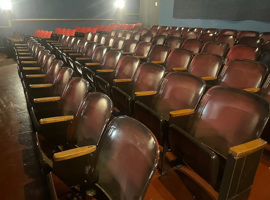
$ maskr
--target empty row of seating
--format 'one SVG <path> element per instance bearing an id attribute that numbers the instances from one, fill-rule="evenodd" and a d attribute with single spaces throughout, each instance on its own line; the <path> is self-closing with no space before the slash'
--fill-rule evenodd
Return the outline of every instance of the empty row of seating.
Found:
<path id="1" fill-rule="evenodd" d="M 114 78 L 110 81 L 114 84 L 110 94 L 117 109 L 138 119 L 148 126 L 156 136 L 160 145 L 161 154 L 159 167 L 163 171 L 165 163 L 170 161 L 172 157 L 183 161 L 181 166 L 173 164 L 172 171 L 178 174 L 196 198 L 207 197 L 215 200 L 219 194 L 219 199 L 224 199 L 228 196 L 248 195 L 255 175 L 256 170 L 265 142 L 258 139 L 269 117 L 269 105 L 263 98 L 249 92 L 224 86 L 216 86 L 208 90 L 205 95 L 206 84 L 203 80 L 190 74 L 179 72 L 171 72 L 167 73 L 164 67 L 155 63 L 141 63 L 138 58 L 130 56 L 122 56 L 119 51 L 112 50 L 108 51 L 105 46 L 96 46 L 91 57 L 99 51 L 108 56 L 105 60 L 115 56 L 119 61 L 114 64 L 114 74 L 118 73 L 121 78 Z M 38 131 L 37 136 L 41 155 L 51 159 L 45 160 L 48 166 L 53 163 L 53 172 L 49 176 L 50 183 L 55 186 L 53 194 L 59 197 L 72 193 L 77 195 L 67 186 L 80 185 L 81 192 L 101 194 L 100 190 L 104 191 L 113 199 L 137 198 L 136 193 L 140 197 L 146 190 L 151 175 L 142 175 L 142 163 L 152 163 L 152 167 L 148 167 L 148 172 L 152 173 L 156 162 L 144 160 L 150 156 L 141 156 L 134 152 L 144 152 L 148 155 L 148 151 L 144 150 L 150 143 L 137 134 L 132 136 L 128 135 L 126 139 L 118 139 L 116 132 L 122 130 L 131 134 L 137 132 L 130 123 L 121 130 L 116 124 L 117 118 L 110 124 L 99 141 L 97 154 L 81 153 L 82 157 L 74 158 L 73 152 L 62 153 L 52 156 L 55 151 L 53 147 L 58 147 L 57 153 L 64 149 L 68 149 L 68 144 L 78 145 L 76 141 L 88 143 L 82 145 L 95 145 L 90 141 L 92 136 L 89 130 L 96 130 L 99 120 L 92 122 L 93 118 L 85 124 L 81 124 L 87 119 L 86 115 L 95 110 L 98 106 L 91 107 L 89 111 L 86 107 L 78 108 L 82 105 L 89 105 L 88 94 L 85 99 L 86 103 L 79 103 L 89 90 L 87 81 L 80 78 L 72 78 L 65 88 L 63 93 L 55 98 L 32 99 L 29 105 L 33 123 Z M 41 70 L 45 69 L 54 62 L 61 63 L 61 61 L 53 61 L 55 57 L 46 50 L 33 50 L 36 48 L 28 48 L 24 51 L 15 44 L 20 75 L 28 98 L 29 88 L 44 88 L 30 82 L 31 75 L 37 75 L 35 70 Z M 44 101 L 49 104 L 53 102 L 57 105 L 53 111 L 65 116 L 69 123 L 60 120 L 61 125 L 56 125 L 60 118 L 47 119 L 49 111 L 48 106 L 41 105 Z M 26 61 L 18 56 L 29 50 L 39 54 L 37 61 Z M 194 176 L 194 170 L 206 182 L 212 186 L 209 191 L 197 182 L 198 178 Z M 77 110 L 81 110 L 83 117 L 75 121 L 72 116 L 76 116 Z M 32 41 L 35 47 L 45 48 L 33 40 L 29 40 L 28 47 Z M 249 142 L 244 153 L 239 151 L 245 142 Z M 233 170 L 236 166 L 244 170 L 238 173 Z M 89 185 L 95 185 L 99 190 L 90 190 Z M 117 145 L 122 147 L 121 151 L 115 147 L 113 141 L 117 141 Z M 64 125 L 70 128 L 68 132 L 62 132 Z M 135 142 L 127 144 L 119 143 L 123 140 Z M 57 74 L 63 69 L 71 71 L 73 69 L 62 67 Z M 123 78 L 127 73 L 131 74 L 131 78 Z M 243 62 L 240 60 L 230 60 L 227 64 L 231 62 Z M 118 178 L 124 172 L 126 179 Z M 85 64 L 84 68 L 91 68 L 91 64 Z M 122 72 L 116 67 L 123 65 Z M 141 138 L 140 143 L 132 137 Z M 58 189 L 65 187 L 64 193 Z M 242 177 L 237 183 L 233 180 Z M 105 147 L 108 143 L 113 145 L 107 148 Z M 101 65 L 106 63 L 103 57 Z M 57 82 L 55 78 L 51 88 Z M 236 184 L 236 187 L 228 187 L 232 184 Z M 129 67 L 135 62 L 136 67 Z M 127 179 L 131 184 L 125 185 Z M 89 176 L 97 178 L 93 181 Z M 88 127 L 91 122 L 96 124 Z M 236 162 L 241 160 L 246 160 L 246 162 Z M 90 97 L 97 93 L 90 93 Z M 82 131 L 89 131 L 89 135 Z M 53 73 L 55 68 L 50 67 Z M 43 115 L 46 119 L 40 120 Z M 128 162 L 125 157 L 131 158 Z M 98 89 L 97 83 L 93 85 Z M 243 175 L 249 172 L 249 176 Z M 74 165 L 79 168 L 72 168 Z M 243 61 L 248 63 L 253 61 Z M 40 73 L 43 77 L 45 73 Z M 153 154 L 156 159 L 157 154 Z M 252 167 L 249 163 L 253 163 Z"/>

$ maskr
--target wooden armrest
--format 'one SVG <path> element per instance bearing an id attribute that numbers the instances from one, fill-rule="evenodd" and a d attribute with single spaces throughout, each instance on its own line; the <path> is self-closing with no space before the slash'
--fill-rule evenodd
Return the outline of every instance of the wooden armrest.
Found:
<path id="1" fill-rule="evenodd" d="M 205 77 L 201 77 L 201 79 L 206 80 L 216 80 L 218 78 L 215 76 L 207 76 Z"/>
<path id="2" fill-rule="evenodd" d="M 48 124 L 60 122 L 72 120 L 74 117 L 73 115 L 69 115 L 65 116 L 60 116 L 45 118 L 39 120 L 40 124 Z"/>
<path id="3" fill-rule="evenodd" d="M 18 46 L 16 47 L 18 51 L 18 49 L 29 49 L 27 47 L 23 46 Z"/>
<path id="4" fill-rule="evenodd" d="M 25 64 L 37 64 L 39 62 L 35 61 L 23 61 L 20 63 Z"/>
<path id="5" fill-rule="evenodd" d="M 192 114 L 196 111 L 193 109 L 183 109 L 181 110 L 171 111 L 170 114 L 171 117 L 176 117 L 188 115 Z"/>
<path id="6" fill-rule="evenodd" d="M 63 52 L 77 52 L 74 50 L 63 50 Z"/>
<path id="7" fill-rule="evenodd" d="M 231 147 L 229 150 L 229 154 L 231 154 L 236 158 L 240 158 L 250 154 L 257 151 L 258 150 L 264 148 L 265 145 L 266 147 L 267 142 L 259 138 L 246 143 Z"/>
<path id="8" fill-rule="evenodd" d="M 30 74 L 25 76 L 27 77 L 25 78 L 41 78 L 46 77 L 46 74 Z"/>
<path id="9" fill-rule="evenodd" d="M 64 47 L 59 47 L 59 49 L 68 50 L 70 50 L 70 47 L 62 46 Z"/>
<path id="10" fill-rule="evenodd" d="M 137 58 L 142 59 L 146 59 L 148 57 L 144 56 L 134 56 Z"/>
<path id="11" fill-rule="evenodd" d="M 29 84 L 30 88 L 44 88 L 51 87 L 54 85 L 52 84 L 30 84 L 30 86 Z"/>
<path id="12" fill-rule="evenodd" d="M 78 57 L 80 58 L 76 58 L 76 60 L 91 60 L 91 58 L 87 58 L 83 57 L 82 58 Z"/>
<path id="13" fill-rule="evenodd" d="M 186 68 L 172 68 L 173 71 L 186 71 L 188 69 Z"/>
<path id="14" fill-rule="evenodd" d="M 31 55 L 31 53 L 18 53 L 18 55 Z"/>
<path id="15" fill-rule="evenodd" d="M 131 55 L 135 53 L 132 52 L 122 52 L 123 55 Z"/>
<path id="16" fill-rule="evenodd" d="M 40 67 L 23 67 L 24 72 L 25 71 L 36 70 L 40 70 Z"/>
<path id="17" fill-rule="evenodd" d="M 27 44 L 15 44 L 15 46 L 27 46 Z"/>
<path id="18" fill-rule="evenodd" d="M 19 59 L 33 59 L 33 56 L 23 56 L 25 57 L 19 56 Z"/>
<path id="19" fill-rule="evenodd" d="M 17 49 L 18 52 L 22 52 L 29 51 L 28 49 Z"/>
<path id="20" fill-rule="evenodd" d="M 73 56 L 79 56 L 83 54 L 79 53 L 71 53 L 68 55 Z M 77 58 L 76 57 L 76 59 L 77 59 Z"/>
<path id="21" fill-rule="evenodd" d="M 112 81 L 116 83 L 123 82 L 131 82 L 133 80 L 131 79 L 115 79 Z"/>
<path id="22" fill-rule="evenodd" d="M 115 71 L 112 69 L 98 69 L 100 70 L 96 70 L 96 72 L 101 73 L 111 73 Z"/>
<path id="23" fill-rule="evenodd" d="M 243 90 L 253 93 L 259 92 L 260 90 L 260 88 L 247 88 Z"/>
<path id="24" fill-rule="evenodd" d="M 153 95 L 157 94 L 157 91 L 141 91 L 139 92 L 135 92 L 135 95 L 138 96 L 144 96 Z"/>
<path id="25" fill-rule="evenodd" d="M 151 61 L 152 63 L 159 64 L 164 64 L 166 62 L 162 61 Z"/>
<path id="26" fill-rule="evenodd" d="M 62 98 L 60 96 L 56 96 L 54 97 L 50 97 L 36 98 L 34 99 L 34 103 L 42 103 L 47 102 L 58 101 Z"/>
<path id="27" fill-rule="evenodd" d="M 70 149 L 65 151 L 59 152 L 54 154 L 53 159 L 56 162 L 70 159 L 81 156 L 92 153 L 93 152 L 96 150 L 96 146 L 94 145 L 89 145 L 91 146 L 77 147 L 79 148 Z"/>
<path id="28" fill-rule="evenodd" d="M 100 63 L 85 63 L 85 66 L 100 66 Z"/>
<path id="29" fill-rule="evenodd" d="M 53 46 L 58 47 L 67 47 L 64 45 L 60 44 L 56 44 Z"/>

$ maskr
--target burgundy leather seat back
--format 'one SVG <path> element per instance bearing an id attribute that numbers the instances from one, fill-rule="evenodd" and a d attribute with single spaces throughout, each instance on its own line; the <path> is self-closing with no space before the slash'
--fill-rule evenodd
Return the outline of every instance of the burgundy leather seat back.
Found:
<path id="1" fill-rule="evenodd" d="M 228 149 L 232 146 L 238 145 L 260 137 L 262 130 L 268 119 L 269 115 L 269 105 L 265 100 L 257 95 L 238 89 L 221 86 L 216 86 L 209 89 L 201 101 L 195 114 L 193 119 L 190 120 L 188 131 L 190 133 L 201 142 L 215 151 L 219 154 L 226 158 L 227 157 Z"/>
<path id="2" fill-rule="evenodd" d="M 157 91 L 160 83 L 165 73 L 165 68 L 162 66 L 157 64 L 149 63 L 145 63 L 141 65 L 140 65 L 135 74 L 133 79 L 132 86 L 132 94 L 133 96 L 135 92 L 142 91 Z"/>
<path id="3" fill-rule="evenodd" d="M 200 40 L 196 39 L 186 39 L 183 43 L 181 47 L 182 48 L 187 49 L 193 51 L 194 54 L 199 53 L 201 49 L 202 45 L 202 42 Z"/>
<path id="4" fill-rule="evenodd" d="M 230 48 L 233 47 L 236 41 L 236 40 L 235 36 L 229 35 L 219 35 L 218 37 L 217 35 L 216 41 L 223 42 L 228 44 Z"/>
<path id="5" fill-rule="evenodd" d="M 145 56 L 145 58 L 148 54 L 152 46 L 153 45 L 149 42 L 139 42 L 135 50 L 135 56 Z"/>
<path id="6" fill-rule="evenodd" d="M 111 51 L 113 50 L 109 51 L 105 54 L 102 65 L 102 69 L 114 69 L 116 66 L 121 56 L 121 52 L 119 51 Z"/>
<path id="7" fill-rule="evenodd" d="M 186 32 L 182 34 L 182 38 L 187 39 L 198 39 L 198 33 L 197 32 L 189 31 L 187 32 Z"/>
<path id="8" fill-rule="evenodd" d="M 98 180 L 96 185 L 100 188 L 112 199 L 122 200 L 127 199 L 143 199 L 144 195 L 146 191 L 155 169 L 158 161 L 158 143 L 150 131 L 142 124 L 136 120 L 126 116 L 120 116 L 111 121 L 101 139 L 96 152 L 97 156 L 96 174 L 98 175 Z"/>
<path id="9" fill-rule="evenodd" d="M 44 50 L 44 52 L 43 50 L 38 58 L 38 65 L 41 66 L 44 64 L 47 57 L 50 53 L 50 51 L 48 50 Z"/>
<path id="10" fill-rule="evenodd" d="M 75 77 L 70 80 L 63 93 L 60 104 L 60 111 L 62 115 L 76 115 L 76 114 L 83 99 L 85 97 L 89 90 L 89 84 L 85 79 L 77 77 Z"/>
<path id="11" fill-rule="evenodd" d="M 241 89 L 252 88 L 260 88 L 265 77 L 267 72 L 267 70 L 266 66 L 261 64 L 258 62 L 246 60 L 240 60 L 236 59 L 228 62 L 226 64 L 223 68 L 220 74 L 219 79 L 219 84 Z"/>
<path id="12" fill-rule="evenodd" d="M 181 37 L 182 33 L 181 29 L 176 29 L 178 30 L 170 30 L 169 35 L 167 36 L 180 37 Z"/>
<path id="13" fill-rule="evenodd" d="M 92 54 L 91 60 L 94 62 L 102 63 L 102 61 L 104 57 L 104 56 L 106 53 L 108 49 L 107 47 L 103 46 L 99 46 L 95 48 Z"/>
<path id="14" fill-rule="evenodd" d="M 63 61 L 59 60 L 54 60 L 51 64 L 49 70 L 47 72 L 45 79 L 45 83 L 52 83 L 57 75 L 59 71 L 63 65 Z"/>
<path id="15" fill-rule="evenodd" d="M 157 36 L 153 37 L 152 42 L 153 45 L 163 45 L 164 44 L 167 37 L 168 36 L 162 35 L 155 35 Z"/>
<path id="16" fill-rule="evenodd" d="M 106 36 L 104 45 L 107 46 L 112 47 L 113 46 L 114 40 L 117 38 L 114 36 Z"/>
<path id="17" fill-rule="evenodd" d="M 48 71 L 53 61 L 56 57 L 54 54 L 51 54 L 47 56 L 45 62 L 42 66 L 42 70 L 44 74 L 45 72 L 45 75 Z"/>
<path id="18" fill-rule="evenodd" d="M 161 45 L 154 45 L 151 50 L 148 57 L 148 62 L 155 61 L 161 61 L 165 62 L 166 59 L 170 51 L 169 47 Z"/>
<path id="19" fill-rule="evenodd" d="M 139 41 L 140 41 L 141 36 L 141 32 L 134 32 L 131 37 L 131 39 L 133 39 Z"/>
<path id="20" fill-rule="evenodd" d="M 96 44 L 92 43 L 91 44 L 87 44 L 83 50 L 82 52 L 85 58 L 86 57 L 91 57 L 96 47 Z"/>
<path id="21" fill-rule="evenodd" d="M 257 59 L 259 55 L 259 49 L 254 47 L 242 45 L 236 45 L 232 47 L 231 47 L 228 53 L 227 54 L 226 58 L 227 60 L 236 59 L 242 59 L 253 60 L 257 60 Z"/>
<path id="22" fill-rule="evenodd" d="M 241 45 L 245 45 L 250 46 L 261 49 L 261 48 L 263 44 L 263 39 L 262 39 L 258 37 L 240 37 L 242 38 L 238 39 L 237 44 Z"/>
<path id="23" fill-rule="evenodd" d="M 201 51 L 201 53 L 210 53 L 218 55 L 222 57 L 226 57 L 225 56 L 227 53 L 229 49 L 229 45 L 227 43 L 221 42 L 215 41 L 217 42 L 211 41 L 206 43 L 205 43 Z"/>
<path id="24" fill-rule="evenodd" d="M 61 68 L 56 77 L 54 80 L 53 85 L 53 92 L 52 96 L 62 96 L 63 93 L 65 88 L 66 87 L 74 72 L 72 69 L 67 67 L 62 67 L 64 68 Z"/>
<path id="25" fill-rule="evenodd" d="M 219 56 L 213 54 L 209 54 L 203 53 L 201 54 L 199 54 L 195 55 L 190 64 L 188 70 L 188 72 L 198 77 L 215 76 L 217 76 L 221 68 L 222 64 L 222 58 Z"/>
<path id="26" fill-rule="evenodd" d="M 155 108 L 154 109 L 157 113 L 159 115 L 163 117 L 167 120 L 169 119 L 169 112 L 171 111 L 185 109 L 195 109 L 199 101 L 203 94 L 205 87 L 205 82 L 201 79 L 190 74 L 181 72 L 171 72 L 165 76 L 159 89 L 158 93 L 155 98 L 154 103 Z"/>
<path id="27" fill-rule="evenodd" d="M 172 68 L 182 68 L 187 69 L 188 66 L 193 56 L 193 53 L 191 51 L 184 49 L 175 49 L 171 51 L 167 58 L 165 65 L 166 70 L 168 71 L 172 71 Z"/>
<path id="28" fill-rule="evenodd" d="M 151 42 L 153 37 L 153 34 L 151 33 L 146 33 L 142 35 L 140 39 L 141 41 L 146 42 Z"/>
<path id="29" fill-rule="evenodd" d="M 218 34 L 219 35 L 227 35 L 236 36 L 237 34 L 237 30 L 231 29 L 221 29 Z"/>
<path id="30" fill-rule="evenodd" d="M 125 41 L 125 38 L 122 38 L 118 37 L 120 38 L 115 38 L 115 39 L 112 45 L 112 48 L 122 49 L 123 46 Z"/>
<path id="31" fill-rule="evenodd" d="M 237 39 L 239 39 L 243 37 L 258 37 L 259 35 L 260 34 L 256 31 L 239 31 L 237 34 Z"/>
<path id="32" fill-rule="evenodd" d="M 121 58 L 118 63 L 115 70 L 114 78 L 119 79 L 133 79 L 134 74 L 140 63 L 140 60 L 138 58 L 131 56 L 125 56 Z"/>
<path id="33" fill-rule="evenodd" d="M 199 40 L 203 42 L 204 43 L 211 41 L 214 41 L 216 36 L 214 35 L 216 34 L 208 33 L 203 33 L 199 36 Z"/>
<path id="34" fill-rule="evenodd" d="M 123 52 L 132 52 L 132 53 L 134 52 L 136 47 L 138 43 L 138 41 L 133 39 L 129 39 L 125 41 L 123 46 L 122 49 Z"/>
<path id="35" fill-rule="evenodd" d="M 179 37 L 169 36 L 166 41 L 165 44 L 167 46 L 171 49 L 169 50 L 173 50 L 177 48 L 181 48 L 180 47 L 183 41 L 184 40 Z"/>
<path id="36" fill-rule="evenodd" d="M 93 36 L 93 33 L 91 32 L 89 32 L 85 34 L 84 39 L 84 40 L 88 41 L 92 41 L 91 40 Z"/>
<path id="37" fill-rule="evenodd" d="M 76 125 L 76 144 L 79 146 L 83 146 L 91 144 L 97 144 L 105 128 L 111 117 L 113 109 L 113 104 L 111 100 L 107 95 L 98 92 L 94 92 L 88 94 L 85 98 L 82 104 L 78 113 L 78 117 L 75 123 Z"/>

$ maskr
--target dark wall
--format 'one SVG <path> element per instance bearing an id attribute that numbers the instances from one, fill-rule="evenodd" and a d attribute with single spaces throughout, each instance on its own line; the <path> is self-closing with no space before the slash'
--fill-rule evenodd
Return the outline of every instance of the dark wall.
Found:
<path id="1" fill-rule="evenodd" d="M 34 33 L 36 29 L 50 30 L 54 31 L 57 27 L 70 28 L 74 28 L 77 26 L 92 26 L 96 24 L 103 25 L 107 25 L 113 22 L 115 23 L 119 19 L 119 15 L 118 11 L 115 7 L 114 4 L 116 0 L 12 0 L 12 9 L 11 13 L 0 13 L 0 26 L 8 26 L 8 18 L 11 19 L 116 19 L 114 20 L 104 20 L 82 21 L 34 21 L 11 21 L 12 28 L 0 28 L 0 36 L 11 35 L 15 31 L 23 32 L 30 34 Z M 139 14 L 139 0 L 126 0 L 126 5 L 123 12 L 125 14 Z M 123 15 L 123 22 L 132 23 L 138 22 L 138 16 Z"/>

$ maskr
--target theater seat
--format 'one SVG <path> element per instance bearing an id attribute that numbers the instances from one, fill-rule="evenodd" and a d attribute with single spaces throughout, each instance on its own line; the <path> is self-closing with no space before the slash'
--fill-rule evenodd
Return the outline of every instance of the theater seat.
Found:
<path id="1" fill-rule="evenodd" d="M 190 64 L 189 65 L 187 72 L 188 72 L 193 75 L 201 78 L 207 82 L 208 83 L 212 81 L 216 81 L 219 73 L 221 69 L 223 62 L 223 61 L 222 57 L 218 56 L 219 55 L 205 53 L 202 53 L 195 55 Z"/>
<path id="2" fill-rule="evenodd" d="M 262 130 L 269 116 L 269 106 L 267 102 L 258 96 L 248 92 L 237 89 L 220 86 L 210 88 L 204 96 L 195 113 L 189 119 L 184 128 L 177 127 L 177 124 L 171 126 L 168 133 L 169 141 L 169 145 L 174 156 L 182 160 L 181 164 L 173 168 L 168 173 L 172 171 L 176 173 L 176 176 L 182 180 L 194 198 L 199 199 L 229 199 L 247 199 L 249 195 L 261 156 L 266 143 L 259 138 Z"/>
<path id="3" fill-rule="evenodd" d="M 242 37 L 238 39 L 237 44 L 241 45 L 245 45 L 255 47 L 261 49 L 264 43 L 262 38 L 256 37 L 250 37 L 244 36 L 246 37 Z"/>
<path id="4" fill-rule="evenodd" d="M 194 112 L 195 109 L 204 92 L 206 84 L 203 80 L 190 74 L 181 72 L 169 72 L 164 78 L 159 89 L 156 93 L 143 95 L 137 97 L 134 106 L 134 117 L 146 125 L 153 133 L 156 137 L 158 141 L 160 146 L 161 152 L 167 152 L 167 138 L 166 133 L 168 128 L 168 124 L 180 115 L 186 115 L 182 113 Z M 162 168 L 162 158 L 159 164 L 161 164 L 160 168 Z"/>
<path id="5" fill-rule="evenodd" d="M 139 59 L 133 56 L 124 56 L 122 57 L 121 57 L 115 69 L 113 70 L 109 70 L 97 71 L 97 75 L 95 76 L 96 90 L 104 93 L 110 96 L 111 96 L 111 88 L 113 84 L 113 80 L 116 79 L 133 79 L 136 70 L 140 63 Z"/>
<path id="6" fill-rule="evenodd" d="M 169 36 L 166 41 L 165 44 L 165 45 L 169 47 L 171 51 L 172 50 L 178 48 L 180 48 L 181 44 L 182 46 L 183 40 L 183 39 L 179 37 Z"/>
<path id="7" fill-rule="evenodd" d="M 104 56 L 104 57 L 101 63 L 90 63 L 93 65 L 87 65 L 87 63 L 86 62 L 86 66 L 82 68 L 83 75 L 86 80 L 95 88 L 95 78 L 94 78 L 97 72 L 104 72 L 113 71 L 117 65 L 118 62 L 121 56 L 121 52 L 119 51 L 109 50 Z"/>
<path id="8" fill-rule="evenodd" d="M 30 114 L 33 125 L 36 131 L 42 134 L 47 133 L 42 136 L 50 140 L 51 137 L 53 137 L 55 132 L 61 133 L 72 120 L 76 114 L 83 99 L 86 95 L 90 89 L 87 81 L 81 78 L 77 77 L 71 79 L 65 89 L 62 96 L 57 96 L 45 98 L 38 98 L 34 99 L 34 106 L 30 110 Z M 62 134 L 59 141 L 54 140 L 53 142 L 56 143 L 65 138 Z"/>
<path id="9" fill-rule="evenodd" d="M 166 40 L 167 36 L 163 35 L 157 35 L 154 37 L 153 38 L 151 42 L 152 42 L 152 45 L 164 45 L 164 44 Z"/>
<path id="10" fill-rule="evenodd" d="M 71 174 L 74 176 L 69 176 L 70 173 L 65 173 L 66 166 L 64 167 L 58 163 L 54 166 L 53 159 L 53 155 L 58 152 L 64 151 L 73 148 L 80 147 L 88 145 L 97 145 L 107 124 L 110 120 L 113 109 L 113 105 L 110 98 L 104 94 L 98 92 L 94 92 L 88 94 L 85 98 L 81 104 L 79 109 L 74 118 L 63 134 L 64 134 L 65 140 L 60 144 L 56 145 L 52 142 L 44 138 L 42 134 L 36 133 L 38 149 L 41 157 L 43 160 L 42 164 L 46 167 L 46 166 L 53 170 L 60 177 L 65 178 L 69 183 L 74 182 L 79 179 L 79 174 L 74 175 L 74 173 Z M 59 137 L 59 133 L 55 132 L 51 140 L 57 139 Z"/>
<path id="11" fill-rule="evenodd" d="M 210 53 L 218 55 L 224 58 L 226 55 L 229 49 L 229 45 L 227 43 L 215 41 L 212 41 L 205 43 L 201 50 L 201 53 Z"/>
<path id="12" fill-rule="evenodd" d="M 266 66 L 258 62 L 249 60 L 243 60 L 235 59 L 228 62 L 227 62 L 220 73 L 219 77 L 218 78 L 218 82 L 220 85 L 224 85 L 240 89 L 243 89 L 252 92 L 256 92 L 260 91 L 260 88 L 267 74 L 268 70 Z"/>
<path id="13" fill-rule="evenodd" d="M 112 88 L 112 97 L 115 107 L 117 107 L 121 113 L 132 115 L 133 101 L 135 97 L 145 93 L 152 93 L 157 91 L 163 77 L 165 73 L 165 68 L 160 65 L 152 63 L 142 63 L 137 69 L 132 79 L 114 79 L 114 85 Z"/>
<path id="14" fill-rule="evenodd" d="M 227 43 L 231 49 L 232 46 L 233 47 L 236 41 L 236 40 L 235 36 L 229 35 L 220 35 L 218 36 L 217 36 L 215 41 Z"/>
<path id="15" fill-rule="evenodd" d="M 166 71 L 186 71 L 188 66 L 190 62 L 193 57 L 193 52 L 189 50 L 185 49 L 182 49 L 178 48 L 180 49 L 175 49 L 170 52 L 166 60 L 165 65 Z"/>
<path id="16" fill-rule="evenodd" d="M 182 43 L 181 48 L 182 48 L 190 50 L 195 54 L 199 53 L 203 44 L 200 40 L 196 39 L 187 39 Z"/>
<path id="17" fill-rule="evenodd" d="M 150 51 L 148 56 L 146 57 L 148 58 L 137 57 L 140 58 L 142 62 L 145 59 L 147 59 L 147 62 L 150 62 L 160 64 L 164 64 L 167 57 L 170 51 L 169 47 L 162 45 L 153 45 Z"/>
<path id="18" fill-rule="evenodd" d="M 84 66 L 85 68 L 89 68 L 101 65 L 102 62 L 105 55 L 108 50 L 108 48 L 104 46 L 99 46 L 95 48 L 92 53 L 91 56 L 92 57 L 80 58 L 76 58 L 75 67 L 77 73 L 81 76 L 85 77 L 86 76 L 82 73 L 84 72 L 83 70 Z M 92 50 L 89 49 L 89 51 L 92 51 Z"/>
<path id="19" fill-rule="evenodd" d="M 145 58 L 145 56 L 146 58 L 152 46 L 152 43 L 148 42 L 139 42 L 136 47 L 135 50 L 134 56 L 141 57 Z"/>
<path id="20" fill-rule="evenodd" d="M 25 95 L 29 109 L 32 105 L 33 107 L 34 101 L 33 103 L 34 98 L 48 97 L 53 96 L 62 96 L 62 95 L 67 84 L 71 78 L 73 74 L 74 71 L 70 68 L 64 67 L 62 67 L 57 74 L 57 75 L 53 81 L 43 84 L 30 84 L 28 89 L 25 91 Z M 55 69 L 52 70 L 55 71 Z"/>
<path id="21" fill-rule="evenodd" d="M 68 196 L 73 197 L 72 195 L 77 194 L 82 197 L 86 195 L 87 198 L 104 199 L 115 199 L 119 200 L 130 199 L 143 199 L 145 193 L 153 175 L 158 161 L 158 144 L 155 138 L 146 127 L 134 119 L 124 116 L 116 118 L 109 124 L 102 137 L 97 147 L 94 146 L 82 147 L 88 149 L 77 156 L 73 159 L 78 159 L 81 157 L 94 155 L 94 165 L 88 164 L 87 169 L 94 169 L 85 171 L 85 184 L 80 186 L 80 193 L 68 193 L 71 191 L 65 183 L 65 181 L 58 178 L 54 173 L 49 173 L 48 178 L 49 188 L 51 188 L 51 195 L 53 199 L 64 199 Z M 70 153 L 68 151 L 55 154 L 54 159 L 55 162 L 65 162 L 71 160 L 70 156 L 64 157 Z M 64 156 L 62 161 L 57 158 Z"/>
<path id="22" fill-rule="evenodd" d="M 231 47 L 227 54 L 226 59 L 228 61 L 232 59 L 242 59 L 253 60 L 257 60 L 258 56 L 259 56 L 260 52 L 258 48 L 244 45 L 236 45 L 232 47 Z"/>
<path id="23" fill-rule="evenodd" d="M 140 41 L 147 42 L 151 42 L 153 37 L 153 34 L 151 33 L 146 33 L 142 35 L 140 39 Z"/>

